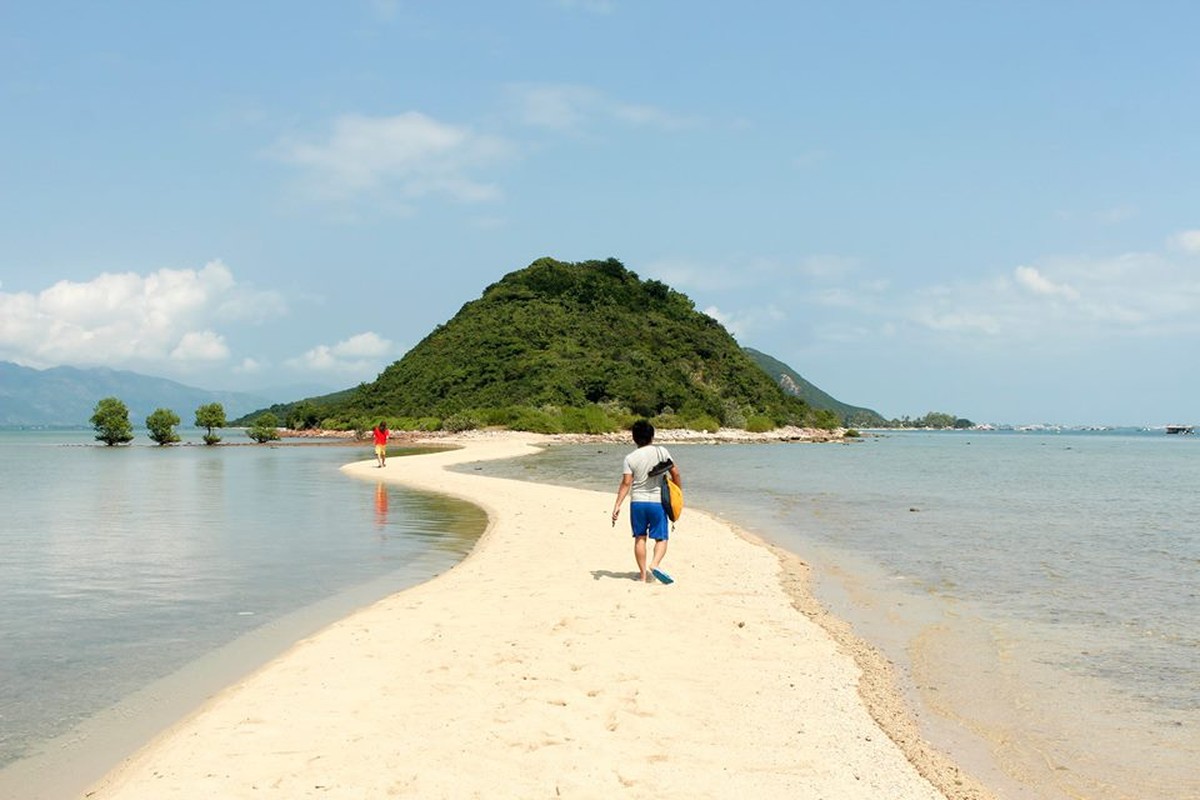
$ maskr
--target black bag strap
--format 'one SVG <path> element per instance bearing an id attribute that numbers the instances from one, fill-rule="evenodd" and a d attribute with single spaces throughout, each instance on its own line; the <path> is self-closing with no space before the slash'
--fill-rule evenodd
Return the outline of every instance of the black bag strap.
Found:
<path id="1" fill-rule="evenodd" d="M 674 466 L 672 458 L 663 458 L 663 452 L 661 447 L 655 446 L 659 457 L 659 461 L 648 473 L 648 477 L 657 477 L 661 475 L 669 473 L 670 468 Z"/>

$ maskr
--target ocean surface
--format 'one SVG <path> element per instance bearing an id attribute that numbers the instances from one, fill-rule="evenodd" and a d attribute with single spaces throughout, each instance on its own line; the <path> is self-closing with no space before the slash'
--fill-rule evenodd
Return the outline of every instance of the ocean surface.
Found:
<path id="1" fill-rule="evenodd" d="M 72 732 L 98 715 L 116 715 L 122 729 L 152 706 L 170 705 L 176 716 L 304 636 L 366 604 L 449 569 L 468 552 L 487 522 L 481 510 L 462 502 L 422 495 L 344 475 L 339 466 L 374 457 L 369 446 L 290 444 L 255 446 L 239 431 L 226 431 L 224 446 L 199 445 L 200 432 L 183 432 L 190 443 L 158 448 L 141 432 L 133 445 L 109 448 L 94 442 L 90 432 L 0 431 L 0 769 L 49 751 L 59 752 L 85 735 Z M 112 746 L 95 738 L 79 747 L 78 759 Z M 201 669 L 185 670 L 202 658 L 210 659 Z M 0 797 L 13 790 L 0 779 Z M 173 721 L 170 714 L 144 730 Z"/>
<path id="2" fill-rule="evenodd" d="M 1200 798 L 1200 437 L 1130 429 L 1101 431 L 889 432 L 848 444 L 669 445 L 681 468 L 689 507 L 705 509 L 799 555 L 813 567 L 817 598 L 893 661 L 926 737 L 1007 798 Z M 484 467 L 484 473 L 616 491 L 624 445 L 562 445 L 535 457 Z M 687 511 L 674 532 L 666 565 L 677 581 L 687 581 Z"/>
<path id="3" fill-rule="evenodd" d="M 896 432 L 848 444 L 668 445 L 682 469 L 689 508 L 706 510 L 800 555 L 813 568 L 817 597 L 894 662 L 926 737 L 1007 798 L 1200 798 L 1200 437 L 1124 430 L 1076 432 Z M 146 440 L 125 449 L 97 446 L 81 433 L 0 432 L 0 798 L 5 764 L 19 767 L 65 739 L 95 750 L 80 729 L 97 719 L 127 720 L 179 693 L 175 716 L 300 637 L 368 602 L 445 570 L 469 551 L 486 520 L 472 507 L 351 478 L 337 471 L 346 462 L 371 458 L 369 448 L 306 445 L 156 448 Z M 464 468 L 488 474 L 615 491 L 625 445 L 557 445 L 534 457 Z M 678 581 L 687 581 L 687 510 L 673 535 L 667 566 Z M 125 725 L 98 724 L 92 741 Z M 611 535 L 604 505 L 599 533 Z"/>

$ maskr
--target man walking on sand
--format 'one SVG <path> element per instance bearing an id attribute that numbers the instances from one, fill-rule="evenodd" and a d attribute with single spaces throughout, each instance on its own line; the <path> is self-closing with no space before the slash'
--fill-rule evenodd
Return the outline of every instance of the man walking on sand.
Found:
<path id="1" fill-rule="evenodd" d="M 650 582 L 652 576 L 665 584 L 674 580 L 659 568 L 667 550 L 669 531 L 669 521 L 661 503 L 661 490 L 667 473 L 651 476 L 650 472 L 661 462 L 671 460 L 669 452 L 664 448 L 653 444 L 655 429 L 647 420 L 639 420 L 632 425 L 631 433 L 637 449 L 624 457 L 622 478 L 612 513 L 612 522 L 615 527 L 626 494 L 630 496 L 630 515 L 634 546 L 634 553 L 641 581 Z M 672 481 L 682 486 L 678 467 L 671 463 L 669 473 Z M 652 559 L 647 565 L 647 538 L 655 540 Z"/>

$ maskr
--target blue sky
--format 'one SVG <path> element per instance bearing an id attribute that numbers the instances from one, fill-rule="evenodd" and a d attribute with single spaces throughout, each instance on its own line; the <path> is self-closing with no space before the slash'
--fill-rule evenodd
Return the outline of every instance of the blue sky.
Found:
<path id="1" fill-rule="evenodd" d="M 616 257 L 643 277 L 664 280 L 729 327 L 741 344 L 770 353 L 839 399 L 895 417 L 938 410 L 993 423 L 1142 424 L 1200 421 L 1200 102 L 1199 5 L 1189 2 L 671 2 L 600 0 L 64 3 L 51 1 L 0 5 L 0 358 L 39 368 L 65 364 L 130 369 L 212 389 L 343 388 L 371 378 L 501 276 L 545 255 L 565 260 Z"/>

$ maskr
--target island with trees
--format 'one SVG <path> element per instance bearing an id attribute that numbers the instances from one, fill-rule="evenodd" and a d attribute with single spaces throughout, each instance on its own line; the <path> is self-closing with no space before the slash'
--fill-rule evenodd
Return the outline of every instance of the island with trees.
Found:
<path id="1" fill-rule="evenodd" d="M 545 433 L 603 434 L 626 429 L 636 418 L 648 418 L 659 428 L 714 432 L 727 427 L 760 434 L 785 426 L 827 430 L 858 427 L 970 428 L 970 421 L 934 411 L 919 419 L 886 420 L 874 410 L 845 404 L 818 389 L 785 364 L 759 351 L 742 347 L 716 319 L 697 310 L 692 300 L 658 280 L 644 280 L 615 258 L 572 263 L 544 257 L 495 281 L 370 382 L 327 395 L 272 405 L 228 422 L 220 402 L 198 407 L 193 424 L 205 430 L 204 443 L 217 444 L 223 427 L 241 427 L 257 443 L 279 439 L 279 429 L 367 432 L 382 420 L 394 431 L 462 431 L 486 426 Z M 159 408 L 146 421 L 152 439 L 160 444 L 171 444 L 178 418 L 171 409 Z M 96 407 L 107 444 L 123 443 L 119 409 Z"/>

